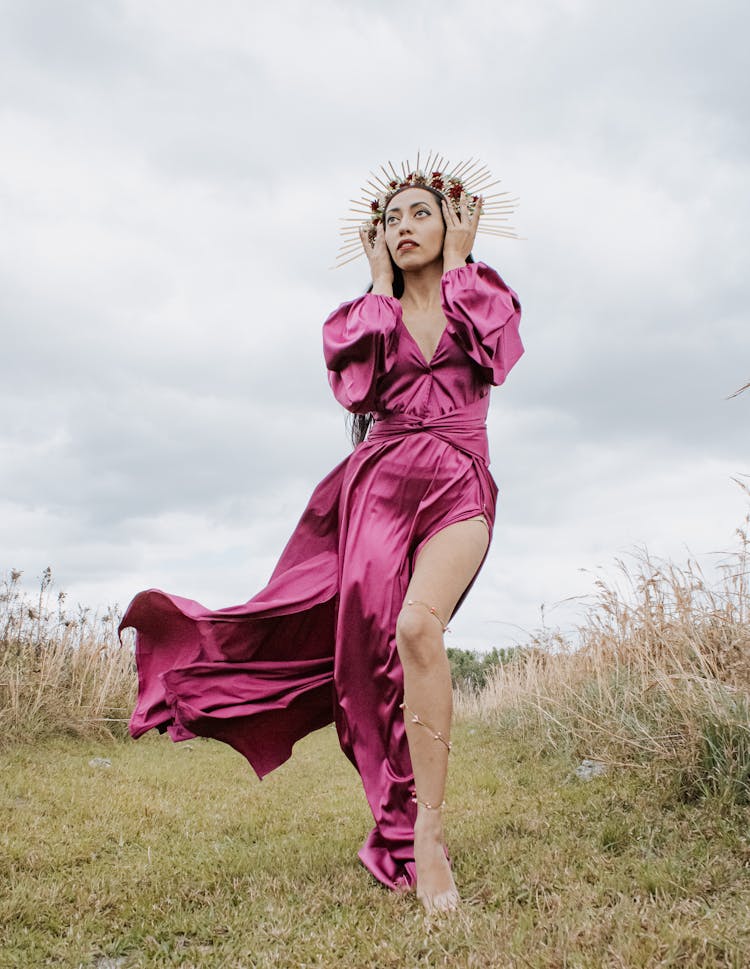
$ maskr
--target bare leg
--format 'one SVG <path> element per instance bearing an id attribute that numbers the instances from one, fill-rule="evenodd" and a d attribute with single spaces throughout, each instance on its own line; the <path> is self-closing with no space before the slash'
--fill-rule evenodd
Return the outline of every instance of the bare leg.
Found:
<path id="1" fill-rule="evenodd" d="M 429 540 L 419 554 L 397 623 L 396 639 L 404 674 L 405 726 L 414 773 L 417 802 L 417 818 L 415 824 L 415 858 L 417 873 L 417 894 L 428 912 L 452 910 L 458 906 L 459 898 L 445 852 L 441 806 L 445 795 L 452 713 L 452 693 L 450 669 L 443 642 L 443 624 L 452 613 L 460 596 L 475 574 L 487 549 L 489 534 L 482 516 L 447 526 Z"/>

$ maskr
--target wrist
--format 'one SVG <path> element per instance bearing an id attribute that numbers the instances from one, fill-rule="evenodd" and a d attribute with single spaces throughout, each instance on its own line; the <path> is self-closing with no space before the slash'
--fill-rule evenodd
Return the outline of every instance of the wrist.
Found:
<path id="1" fill-rule="evenodd" d="M 463 267 L 466 265 L 466 257 L 462 257 L 456 254 L 444 253 L 443 258 L 443 273 L 447 272 L 453 269 Z"/>
<path id="2" fill-rule="evenodd" d="M 382 278 L 374 278 L 371 292 L 376 295 L 393 296 L 393 283 L 392 279 Z"/>

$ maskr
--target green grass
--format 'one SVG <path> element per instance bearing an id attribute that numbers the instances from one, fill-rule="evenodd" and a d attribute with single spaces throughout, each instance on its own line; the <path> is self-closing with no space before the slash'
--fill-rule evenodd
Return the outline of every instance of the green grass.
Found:
<path id="1" fill-rule="evenodd" d="M 201 967 L 326 967 L 397 969 L 428 967 L 744 967 L 750 965 L 750 853 L 747 807 L 708 798 L 690 803 L 646 770 L 615 771 L 584 784 L 572 775 L 578 761 L 562 750 L 542 750 L 505 729 L 468 722 L 455 727 L 446 822 L 456 878 L 465 901 L 461 915 L 427 920 L 414 896 L 397 896 L 380 887 L 357 861 L 356 853 L 371 824 L 358 776 L 341 754 L 333 728 L 325 728 L 297 745 L 293 759 L 260 783 L 240 755 L 218 743 L 202 740 L 176 745 L 157 735 L 126 743 L 66 739 L 8 749 L 0 756 L 1 851 L 0 966 L 5 967 Z M 95 756 L 110 757 L 111 769 L 89 767 Z"/>

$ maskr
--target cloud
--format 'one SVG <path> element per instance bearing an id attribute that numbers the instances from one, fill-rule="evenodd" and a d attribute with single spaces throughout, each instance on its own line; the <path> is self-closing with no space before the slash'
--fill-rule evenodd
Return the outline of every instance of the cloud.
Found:
<path id="1" fill-rule="evenodd" d="M 577 0 L 472 4 L 470 15 L 446 4 L 284 3 L 79 3 L 71 7 L 37 0 L 3 8 L 0 54 L 3 237 L 0 243 L 0 304 L 4 351 L 0 356 L 0 463 L 4 487 L 0 535 L 3 563 L 35 574 L 51 563 L 61 585 L 85 602 L 123 601 L 140 587 L 158 585 L 220 605 L 245 600 L 264 582 L 314 486 L 348 452 L 343 413 L 329 393 L 321 352 L 321 324 L 330 311 L 368 285 L 365 259 L 333 272 L 339 222 L 372 168 L 433 148 L 451 158 L 482 157 L 522 202 L 514 220 L 526 242 L 480 239 L 474 254 L 497 267 L 521 297 L 526 355 L 493 400 L 490 421 L 492 468 L 503 489 L 495 543 L 478 583 L 453 626 L 464 642 L 480 645 L 506 622 L 528 628 L 538 622 L 538 606 L 588 589 L 585 569 L 640 541 L 668 554 L 723 546 L 743 511 L 729 475 L 747 470 L 747 396 L 724 399 L 748 379 L 748 116 L 743 47 L 749 15 L 740 3 L 598 4 Z"/>

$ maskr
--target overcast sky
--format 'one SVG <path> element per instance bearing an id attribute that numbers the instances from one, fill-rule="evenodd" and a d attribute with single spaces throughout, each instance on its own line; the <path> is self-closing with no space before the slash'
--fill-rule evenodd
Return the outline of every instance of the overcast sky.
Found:
<path id="1" fill-rule="evenodd" d="M 750 393 L 725 399 L 750 378 L 749 277 L 750 159 L 746 47 L 750 18 L 746 2 L 571 0 L 330 2 L 151 0 L 0 1 L 0 404 L 0 571 L 21 568 L 30 584 L 50 564 L 59 588 L 86 605 L 126 604 L 139 589 L 156 586 L 217 608 L 244 602 L 263 586 L 317 482 L 349 452 L 343 412 L 330 393 L 322 357 L 321 324 L 332 308 L 364 291 L 369 280 L 364 259 L 332 272 L 340 223 L 371 168 L 433 148 L 453 160 L 478 156 L 521 202 L 514 220 L 525 242 L 478 236 L 474 256 L 494 266 L 521 297 L 526 354 L 492 399 L 489 424 L 492 471 L 502 490 L 494 541 L 485 569 L 454 623 L 449 645 L 481 649 L 515 640 L 539 625 L 542 602 L 550 623 L 576 621 L 569 598 L 590 594 L 596 575 L 612 573 L 615 559 L 637 545 L 682 562 L 690 549 L 709 569 L 718 551 L 732 547 L 747 504 L 731 477 L 750 472 Z"/>

